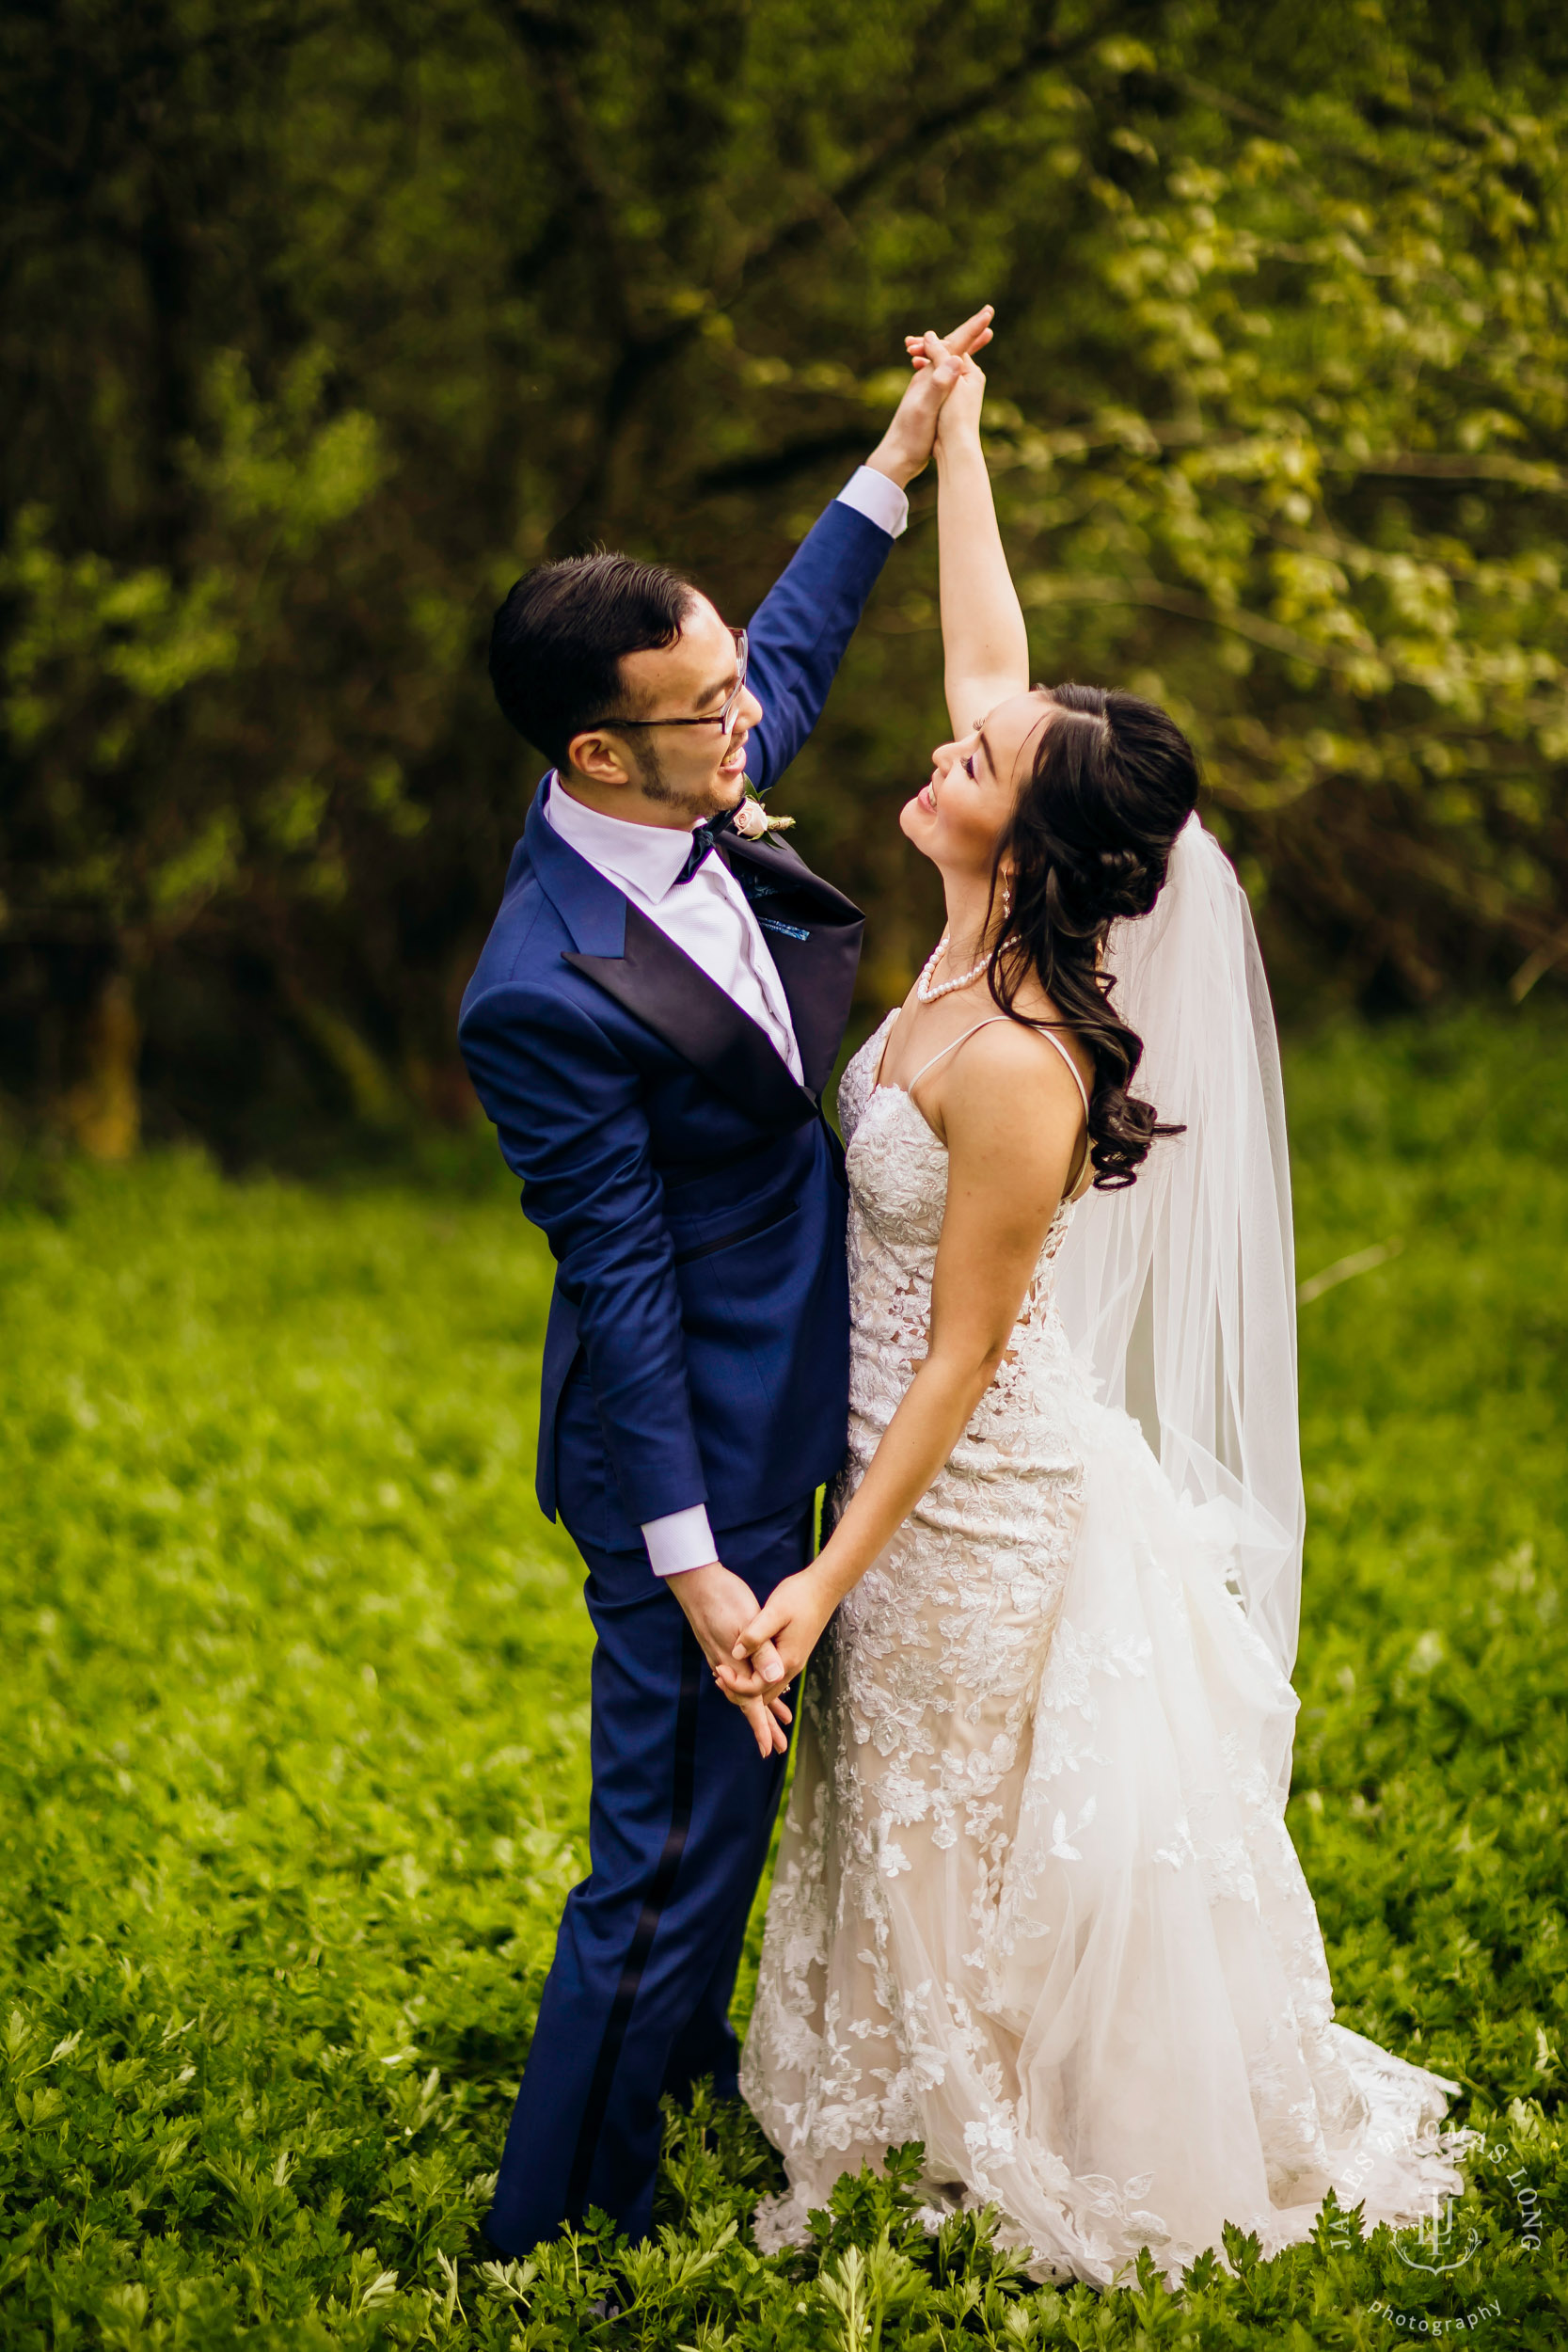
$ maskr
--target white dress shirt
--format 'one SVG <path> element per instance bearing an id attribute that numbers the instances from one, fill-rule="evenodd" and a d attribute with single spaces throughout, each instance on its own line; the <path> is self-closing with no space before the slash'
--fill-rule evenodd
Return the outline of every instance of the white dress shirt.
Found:
<path id="1" fill-rule="evenodd" d="M 803 1074 L 787 1001 L 771 955 L 744 892 L 716 850 L 708 855 L 687 882 L 677 881 L 692 847 L 691 832 L 612 818 L 574 799 L 557 774 L 546 803 L 546 818 L 564 840 L 623 892 L 760 1026 L 799 1082 Z"/>
<path id="2" fill-rule="evenodd" d="M 888 477 L 870 468 L 860 467 L 838 499 L 863 515 L 896 540 L 907 529 L 909 504 L 906 493 Z"/>
<path id="3" fill-rule="evenodd" d="M 717 851 L 709 854 L 688 882 L 676 882 L 692 845 L 689 831 L 631 822 L 606 815 L 573 798 L 556 774 L 545 802 L 545 818 L 574 850 L 616 885 L 762 1028 L 799 1084 L 803 1072 L 786 997 L 771 954 L 749 901 Z M 641 1525 L 651 1566 L 659 1577 L 685 1572 L 719 1557 L 705 1505 L 699 1504 Z M 888 477 L 863 466 L 839 497 L 895 538 L 907 527 L 908 500 Z"/>

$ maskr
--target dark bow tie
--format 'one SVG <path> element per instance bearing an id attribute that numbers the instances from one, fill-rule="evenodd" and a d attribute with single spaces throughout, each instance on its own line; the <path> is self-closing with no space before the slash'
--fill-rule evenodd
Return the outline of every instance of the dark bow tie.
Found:
<path id="1" fill-rule="evenodd" d="M 692 832 L 690 851 L 681 870 L 675 878 L 676 884 L 688 882 L 697 872 L 705 859 L 714 849 L 719 838 L 733 828 L 740 806 L 696 824 Z"/>

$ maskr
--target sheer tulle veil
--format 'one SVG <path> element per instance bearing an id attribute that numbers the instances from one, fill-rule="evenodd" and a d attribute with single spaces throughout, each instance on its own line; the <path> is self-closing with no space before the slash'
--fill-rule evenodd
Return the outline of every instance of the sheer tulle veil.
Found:
<path id="1" fill-rule="evenodd" d="M 1134 1090 L 1186 1132 L 1157 1140 L 1131 1188 L 1091 1192 L 1079 1206 L 1059 1262 L 1057 1302 L 1075 1349 L 1098 1381 L 1101 1399 L 1136 1417 L 1177 1493 L 1233 1544 L 1232 1580 L 1252 1624 L 1289 1677 L 1297 1644 L 1305 1507 L 1299 1453 L 1293 1252 L 1283 1085 L 1272 1007 L 1247 900 L 1228 858 L 1195 813 L 1174 845 L 1165 886 L 1148 916 L 1113 925 L 1106 950 L 1117 1010 L 1145 1041 Z"/>

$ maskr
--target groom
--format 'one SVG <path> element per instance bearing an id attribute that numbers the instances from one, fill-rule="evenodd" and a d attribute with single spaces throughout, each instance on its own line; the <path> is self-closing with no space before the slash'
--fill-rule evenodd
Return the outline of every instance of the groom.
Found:
<path id="1" fill-rule="evenodd" d="M 736 2095 L 737 2045 L 726 2011 L 782 1783 L 789 1709 L 725 1698 L 712 1673 L 775 1584 L 812 1556 L 814 1492 L 838 1470 L 847 1436 L 848 1345 L 843 1158 L 820 1107 L 851 1002 L 862 915 L 776 835 L 753 837 L 735 826 L 747 778 L 761 792 L 776 782 L 814 726 L 864 602 L 907 516 L 906 484 L 927 461 L 949 376 L 916 374 L 880 444 L 818 521 L 745 630 L 730 628 L 705 596 L 665 568 L 604 552 L 544 565 L 515 583 L 494 622 L 490 674 L 505 716 L 553 764 L 531 805 L 494 926 L 463 1003 L 459 1036 L 471 1078 L 558 1264 L 543 1357 L 537 1494 L 582 1551 L 593 1626 L 591 1875 L 569 1894 L 486 2229 L 502 2252 L 519 2255 L 596 2204 L 635 2238 L 647 2233 L 660 2137 L 659 2099 L 710 2074 L 721 2096 Z M 957 353 L 990 340 L 983 311 L 948 339 Z"/>

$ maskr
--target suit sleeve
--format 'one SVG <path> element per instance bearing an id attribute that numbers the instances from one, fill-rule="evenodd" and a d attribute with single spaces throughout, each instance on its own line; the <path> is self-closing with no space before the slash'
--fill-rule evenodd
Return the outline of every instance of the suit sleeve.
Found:
<path id="1" fill-rule="evenodd" d="M 749 681 L 763 707 L 763 718 L 751 736 L 747 775 L 758 792 L 768 791 L 792 761 L 819 717 L 843 654 L 894 543 L 889 532 L 837 498 L 821 516 L 749 625 Z"/>
<path id="2" fill-rule="evenodd" d="M 560 1285 L 577 1311 L 579 1335 L 616 1482 L 627 1515 L 639 1525 L 707 1501 L 691 1411 L 674 1260 L 637 1073 L 584 1007 L 561 995 L 509 983 L 485 992 L 466 1012 L 459 1034 L 469 1073 L 509 1165 L 522 1181 L 524 1214 L 545 1232 L 558 1265 Z"/>

